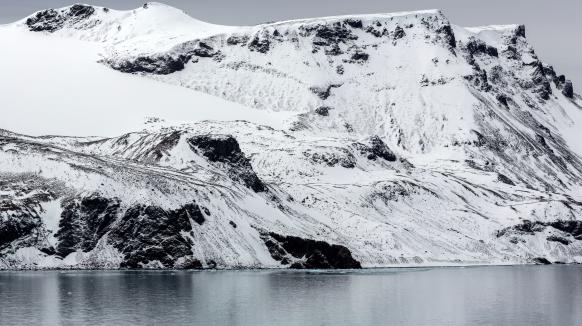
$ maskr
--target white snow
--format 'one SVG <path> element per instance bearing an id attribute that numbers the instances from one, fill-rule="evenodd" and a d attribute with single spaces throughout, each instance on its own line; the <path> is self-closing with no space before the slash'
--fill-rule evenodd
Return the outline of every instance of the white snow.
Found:
<path id="1" fill-rule="evenodd" d="M 0 128 L 31 135 L 114 136 L 144 128 L 144 123 L 149 116 L 164 119 L 168 125 L 207 120 L 247 120 L 280 128 L 291 114 L 260 111 L 184 88 L 172 86 L 141 77 L 116 72 L 97 62 L 100 58 L 101 45 L 97 43 L 28 32 L 13 26 L 0 27 L 0 89 L 3 93 L 0 97 Z"/>

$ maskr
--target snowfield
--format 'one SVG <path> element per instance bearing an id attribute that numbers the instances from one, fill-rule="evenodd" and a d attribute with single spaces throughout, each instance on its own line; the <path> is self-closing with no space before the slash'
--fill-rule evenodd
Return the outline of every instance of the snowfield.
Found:
<path id="1" fill-rule="evenodd" d="M 314 18 L 243 27 L 218 26 L 195 20 L 176 8 L 150 2 L 139 9 L 124 11 L 81 5 L 41 11 L 13 24 L 0 26 L 0 108 L 0 268 L 340 268 L 472 264 L 582 263 L 582 98 L 575 93 L 571 82 L 537 57 L 522 25 L 463 27 L 452 25 L 439 10 L 387 14 Z"/>

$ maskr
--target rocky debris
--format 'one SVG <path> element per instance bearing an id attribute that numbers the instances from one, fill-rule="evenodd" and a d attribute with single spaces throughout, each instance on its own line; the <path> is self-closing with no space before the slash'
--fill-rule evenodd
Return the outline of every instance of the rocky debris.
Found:
<path id="1" fill-rule="evenodd" d="M 315 109 L 315 113 L 321 116 L 329 116 L 329 111 L 333 109 L 333 108 L 326 106 L 322 106 Z"/>
<path id="2" fill-rule="evenodd" d="M 127 73 L 146 73 L 162 75 L 167 75 L 184 69 L 186 64 L 192 57 L 185 55 L 173 56 L 165 54 L 160 55 L 144 56 L 123 60 L 105 60 L 104 63 L 108 64 L 110 67 L 116 70 Z"/>
<path id="3" fill-rule="evenodd" d="M 265 243 L 273 259 L 278 261 L 285 265 L 290 265 L 290 268 L 297 269 L 357 269 L 361 268 L 361 264 L 353 258 L 349 249 L 341 245 L 329 244 L 323 241 L 319 241 L 291 236 L 284 236 L 272 232 L 262 234 L 261 237 Z"/>
<path id="4" fill-rule="evenodd" d="M 253 170 L 250 161 L 241 150 L 237 140 L 233 137 L 229 135 L 207 135 L 201 135 L 190 138 L 188 142 L 194 151 L 199 152 L 211 162 L 226 164 L 228 174 L 232 179 L 241 181 L 249 188 L 256 192 L 262 192 L 266 191 L 266 187 Z"/>
<path id="5" fill-rule="evenodd" d="M 38 12 L 33 16 L 27 19 L 26 23 L 30 30 L 35 32 L 46 31 L 52 33 L 64 27 L 65 23 L 69 22 L 72 24 L 83 20 L 94 14 L 95 10 L 92 6 L 83 5 L 79 4 L 75 4 L 69 8 L 69 10 L 65 12 L 60 12 L 53 9 L 50 9 Z"/>

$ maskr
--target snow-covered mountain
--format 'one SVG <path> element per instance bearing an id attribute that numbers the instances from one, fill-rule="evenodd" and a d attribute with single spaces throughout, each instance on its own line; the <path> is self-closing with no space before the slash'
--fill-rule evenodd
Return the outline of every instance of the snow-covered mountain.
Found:
<path id="1" fill-rule="evenodd" d="M 245 268 L 254 267 L 343 268 L 420 265 L 582 262 L 582 98 L 574 92 L 572 83 L 538 58 L 526 37 L 525 27 L 517 25 L 466 28 L 452 25 L 439 10 L 386 14 L 314 18 L 243 27 L 216 26 L 196 20 L 177 9 L 159 3 L 150 3 L 129 12 L 84 5 L 41 11 L 13 24 L 0 26 L 0 82 L 2 110 L 0 141 L 0 268 Z"/>

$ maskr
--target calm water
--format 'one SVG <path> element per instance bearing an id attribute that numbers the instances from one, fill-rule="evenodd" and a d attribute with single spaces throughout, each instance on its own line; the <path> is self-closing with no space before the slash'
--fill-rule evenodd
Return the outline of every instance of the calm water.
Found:
<path id="1" fill-rule="evenodd" d="M 161 272 L 0 272 L 0 325 L 303 325 L 558 325 L 582 325 L 582 266 L 530 266 L 526 267 L 482 267 L 460 268 L 400 269 L 339 273 L 267 271 Z"/>

